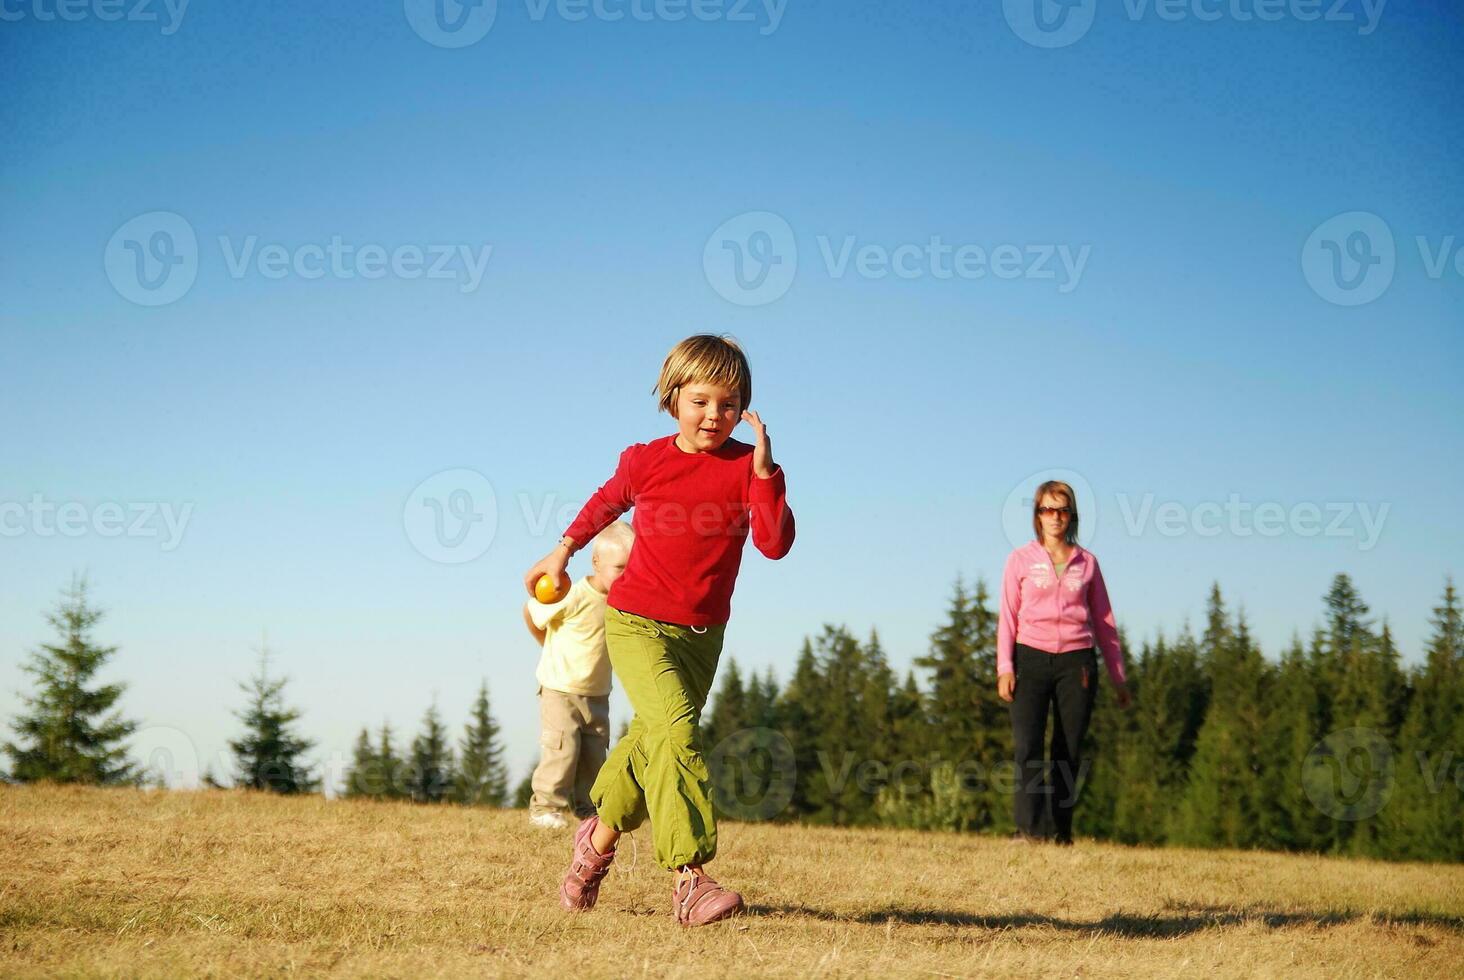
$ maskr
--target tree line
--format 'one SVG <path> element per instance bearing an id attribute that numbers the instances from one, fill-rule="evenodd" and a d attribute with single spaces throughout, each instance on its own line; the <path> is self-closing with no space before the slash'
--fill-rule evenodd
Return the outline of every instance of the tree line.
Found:
<path id="1" fill-rule="evenodd" d="M 1399 859 L 1464 861 L 1464 626 L 1452 581 L 1443 590 L 1422 662 L 1405 671 L 1388 625 L 1379 626 L 1348 576 L 1337 575 L 1323 601 L 1323 620 L 1306 642 L 1297 636 L 1274 662 L 1262 655 L 1243 614 L 1228 611 L 1218 584 L 1210 592 L 1203 630 L 1145 642 L 1136 653 L 1124 643 L 1134 708 L 1123 712 L 1101 685 L 1085 751 L 1075 831 L 1086 836 L 1135 844 L 1315 851 Z M 996 611 L 983 582 L 971 590 L 957 581 L 942 624 L 932 633 L 927 651 L 902 678 L 891 669 L 876 632 L 862 642 L 843 627 L 828 625 L 804 642 L 791 677 L 781 690 L 771 673 L 746 677 L 729 662 L 703 721 L 718 803 L 728 817 L 1010 833 L 1014 770 L 1008 710 L 996 695 Z"/>
<path id="2" fill-rule="evenodd" d="M 21 693 L 24 712 L 10 724 L 18 739 L 0 745 L 12 764 L 2 778 L 14 782 L 54 781 L 109 786 L 141 786 L 157 779 L 130 759 L 124 742 L 138 731 L 137 722 L 124 718 L 118 706 L 125 684 L 100 684 L 95 677 L 118 648 L 98 644 L 92 634 L 103 615 L 91 602 L 85 579 L 74 579 L 47 620 L 58 635 L 58 643 L 40 645 L 21 668 L 34 679 L 34 693 Z M 361 798 L 409 799 L 417 802 L 501 806 L 508 802 L 507 770 L 498 724 L 491 714 L 486 680 L 481 686 L 459 744 L 454 747 L 434 705 L 427 710 L 421 732 L 400 755 L 388 724 L 382 724 L 375 742 L 363 728 L 346 779 L 345 796 Z M 286 678 L 270 675 L 268 647 L 261 646 L 258 672 L 240 687 L 245 696 L 243 709 L 233 712 L 244 730 L 228 743 L 234 767 L 227 782 L 209 771 L 202 781 L 212 788 L 238 788 L 288 794 L 320 792 L 323 782 L 305 757 L 316 744 L 299 733 L 300 710 L 287 705 L 284 694 Z"/>
<path id="3" fill-rule="evenodd" d="M 497 722 L 491 715 L 486 681 L 481 685 L 456 751 L 434 703 L 426 712 L 420 732 L 404 753 L 398 753 L 389 724 L 383 722 L 374 739 L 365 727 L 358 736 L 346 782 L 345 795 L 350 798 L 407 799 L 420 803 L 454 803 L 501 807 L 510 802 L 507 770 Z"/>
<path id="4" fill-rule="evenodd" d="M 1305 642 L 1298 635 L 1275 661 L 1261 654 L 1243 614 L 1229 611 L 1217 584 L 1210 593 L 1203 630 L 1147 640 L 1135 653 L 1125 644 L 1134 708 L 1122 712 L 1100 686 L 1086 750 L 1075 829 L 1082 835 L 1127 843 L 1313 851 L 1405 859 L 1464 861 L 1464 625 L 1452 581 L 1444 587 L 1422 661 L 1405 671 L 1387 623 L 1378 624 L 1348 576 L 1337 575 L 1323 601 L 1321 622 Z M 969 590 L 959 579 L 926 651 L 902 677 L 891 668 L 876 631 L 862 641 L 843 626 L 828 625 L 804 641 L 788 681 L 781 686 L 772 670 L 747 675 L 730 659 L 702 719 L 718 807 L 730 818 L 1009 833 L 1014 773 L 1007 707 L 996 696 L 996 613 L 984 582 Z M 60 640 L 37 649 L 23 668 L 36 682 L 5 749 L 12 779 L 135 785 L 141 777 L 123 745 L 137 728 L 116 709 L 124 686 L 96 684 L 95 673 L 115 651 L 91 638 L 101 614 L 89 604 L 85 582 L 75 582 L 49 618 Z M 348 797 L 523 806 L 528 779 L 512 793 L 485 682 L 456 743 L 432 705 L 414 739 L 399 746 L 388 724 L 358 736 L 344 791 Z M 284 704 L 284 678 L 270 677 L 264 650 L 258 674 L 244 685 L 243 734 L 229 743 L 235 759 L 234 785 L 284 793 L 315 792 L 321 783 L 302 758 L 314 745 L 297 734 L 300 713 Z"/>

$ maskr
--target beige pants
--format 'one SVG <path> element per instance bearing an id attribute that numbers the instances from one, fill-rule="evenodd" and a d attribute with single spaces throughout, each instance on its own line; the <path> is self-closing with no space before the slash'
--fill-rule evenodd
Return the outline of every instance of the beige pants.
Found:
<path id="1" fill-rule="evenodd" d="M 540 760 L 532 776 L 531 816 L 546 812 L 571 812 L 578 817 L 586 817 L 596 812 L 590 801 L 590 790 L 606 758 L 610 741 L 609 697 L 575 695 L 540 687 L 539 692 L 541 721 Z"/>

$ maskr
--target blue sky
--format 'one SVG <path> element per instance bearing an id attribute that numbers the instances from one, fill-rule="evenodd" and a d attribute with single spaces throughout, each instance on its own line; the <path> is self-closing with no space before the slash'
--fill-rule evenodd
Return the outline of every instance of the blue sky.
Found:
<path id="1" fill-rule="evenodd" d="M 1198 618 L 1211 580 L 1247 614 L 1268 655 L 1316 622 L 1330 576 L 1347 571 L 1414 661 L 1445 577 L 1460 571 L 1461 318 L 1464 126 L 1449 84 L 1464 28 L 1455 7 L 1350 1 L 1314 21 L 1302 0 L 1261 21 L 1251 0 L 1170 7 L 1102 2 L 1071 44 L 1043 49 L 1020 37 L 1021 3 L 701 5 L 702 20 L 647 1 L 584 7 L 500 0 L 481 40 L 416 32 L 430 6 L 198 2 L 178 7 L 90 4 L 59 20 L 52 0 L 6 0 L 0 38 L 5 154 L 0 160 L 0 411 L 6 419 L 0 501 L 0 718 L 15 714 L 24 652 L 48 637 L 42 614 L 75 570 L 90 574 L 131 716 L 208 763 L 221 751 L 263 631 L 322 755 L 346 752 L 363 723 L 412 731 L 433 698 L 455 727 L 486 676 L 518 778 L 535 755 L 534 646 L 519 621 L 520 579 L 627 445 L 672 431 L 648 392 L 667 348 L 689 332 L 730 332 L 744 343 L 800 528 L 793 554 L 775 565 L 748 550 L 726 653 L 785 678 L 802 637 L 827 621 L 878 630 L 898 666 L 923 652 L 957 574 L 993 583 L 1013 542 L 1003 519 L 1044 472 L 1074 473 L 1120 620 L 1136 640 Z M 430 518 L 465 501 L 481 519 L 445 563 Z M 44 509 L 71 504 L 76 526 L 64 536 Z M 771 254 L 768 286 L 744 288 Z"/>

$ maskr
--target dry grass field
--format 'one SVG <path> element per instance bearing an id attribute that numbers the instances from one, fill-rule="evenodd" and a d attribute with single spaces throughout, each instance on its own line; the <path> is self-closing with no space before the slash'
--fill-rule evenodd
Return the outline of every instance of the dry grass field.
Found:
<path id="1" fill-rule="evenodd" d="M 1464 868 L 1252 853 L 1138 849 L 1082 842 L 1067 850 L 974 836 L 726 824 L 716 873 L 748 897 L 750 915 L 700 930 L 681 930 L 669 910 L 669 875 L 653 867 L 643 832 L 637 861 L 628 838 L 594 913 L 572 916 L 559 912 L 553 893 L 568 856 L 569 833 L 532 830 L 521 812 L 277 798 L 219 791 L 174 793 L 49 787 L 0 787 L 0 975 L 137 976 L 322 974 L 394 976 L 942 976 L 1459 976 L 1464 973 Z"/>

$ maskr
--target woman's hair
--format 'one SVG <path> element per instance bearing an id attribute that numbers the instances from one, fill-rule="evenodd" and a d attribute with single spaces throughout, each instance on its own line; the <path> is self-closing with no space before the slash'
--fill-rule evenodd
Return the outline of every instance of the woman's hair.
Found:
<path id="1" fill-rule="evenodd" d="M 1076 497 L 1070 485 L 1065 482 L 1054 480 L 1050 480 L 1041 484 L 1034 493 L 1033 502 L 1033 526 L 1036 539 L 1041 542 L 1043 538 L 1042 527 L 1038 511 L 1044 496 L 1051 495 L 1064 498 L 1071 513 L 1065 536 L 1066 543 L 1073 545 L 1077 543 L 1079 520 Z"/>
<path id="2" fill-rule="evenodd" d="M 635 540 L 635 534 L 632 526 L 621 520 L 617 520 L 605 528 L 592 539 L 592 556 L 599 555 L 605 547 L 619 547 L 623 549 L 624 553 L 628 556 Z"/>
<path id="3" fill-rule="evenodd" d="M 677 396 L 682 387 L 699 383 L 723 386 L 737 391 L 740 397 L 740 409 L 745 410 L 750 406 L 752 397 L 752 379 L 749 364 L 740 346 L 729 337 L 713 335 L 696 335 L 679 342 L 666 357 L 654 392 L 659 396 L 658 408 L 675 417 Z"/>

